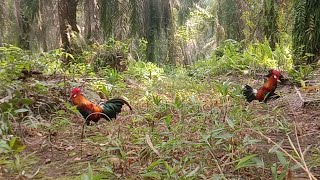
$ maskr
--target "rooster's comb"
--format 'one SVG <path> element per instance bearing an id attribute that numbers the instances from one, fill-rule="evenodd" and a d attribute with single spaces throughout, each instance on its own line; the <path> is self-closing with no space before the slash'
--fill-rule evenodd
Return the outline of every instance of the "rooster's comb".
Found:
<path id="1" fill-rule="evenodd" d="M 274 75 L 280 76 L 281 75 L 280 71 L 273 69 L 268 72 Z"/>
<path id="2" fill-rule="evenodd" d="M 269 74 L 265 76 L 269 78 L 270 77 L 274 75 L 276 75 L 280 80 L 282 77 L 282 76 L 279 70 L 272 69 L 268 71 Z"/>
<path id="3" fill-rule="evenodd" d="M 76 87 L 71 90 L 71 94 L 79 94 L 81 91 L 81 89 L 77 87 Z"/>

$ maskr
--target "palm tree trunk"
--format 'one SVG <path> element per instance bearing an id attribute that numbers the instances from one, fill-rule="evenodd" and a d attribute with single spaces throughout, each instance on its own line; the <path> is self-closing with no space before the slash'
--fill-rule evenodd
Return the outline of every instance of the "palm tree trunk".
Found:
<path id="1" fill-rule="evenodd" d="M 277 21 L 278 17 L 278 13 L 275 8 L 276 5 L 274 1 L 272 0 L 265 0 L 264 3 L 264 17 L 266 17 L 266 22 L 264 28 L 264 30 L 265 34 L 269 41 L 270 46 L 274 51 L 277 41 L 278 43 L 278 26 Z"/>

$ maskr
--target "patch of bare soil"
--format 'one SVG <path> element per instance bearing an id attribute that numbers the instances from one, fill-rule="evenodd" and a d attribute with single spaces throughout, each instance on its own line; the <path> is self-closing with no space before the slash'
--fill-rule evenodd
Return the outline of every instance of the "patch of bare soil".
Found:
<path id="1" fill-rule="evenodd" d="M 45 132 L 38 129 L 32 129 L 25 127 L 21 127 L 20 131 L 23 132 L 23 138 L 27 147 L 22 156 L 33 154 L 33 157 L 36 157 L 36 162 L 31 165 L 29 170 L 32 174 L 40 169 L 34 178 L 39 179 L 53 179 L 65 177 L 71 179 L 84 173 L 87 172 L 88 163 L 91 162 L 97 163 L 98 159 L 105 156 L 106 149 L 114 144 L 107 144 L 99 143 L 99 138 L 96 142 L 88 139 L 98 137 L 104 139 L 109 139 L 125 133 L 124 130 L 128 120 L 123 117 L 119 117 L 116 121 L 110 122 L 102 121 L 91 126 L 86 126 L 85 131 L 85 138 L 81 139 L 82 125 L 82 117 L 74 117 L 73 123 L 66 128 L 65 129 L 53 132 Z M 131 161 L 125 162 L 118 158 L 107 158 L 106 162 L 110 163 L 115 173 L 132 173 L 126 168 L 130 165 Z M 17 179 L 18 176 L 13 177 L 9 174 L 4 173 L 3 176 L 6 179 Z M 18 179 L 27 179 L 29 177 L 20 176 Z M 125 147 L 129 152 L 131 147 Z M 111 154 L 118 154 L 118 152 L 114 152 Z"/>

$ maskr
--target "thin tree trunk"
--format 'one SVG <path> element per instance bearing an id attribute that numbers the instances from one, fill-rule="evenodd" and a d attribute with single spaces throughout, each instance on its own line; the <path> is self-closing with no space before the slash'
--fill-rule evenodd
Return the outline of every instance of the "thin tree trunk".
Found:
<path id="1" fill-rule="evenodd" d="M 93 5 L 92 22 L 92 32 L 94 39 L 100 43 L 102 43 L 104 42 L 104 38 L 102 29 L 101 24 L 101 0 L 93 0 L 94 4 Z"/>
<path id="2" fill-rule="evenodd" d="M 20 0 L 16 0 L 14 1 L 15 5 L 15 8 L 16 16 L 20 31 L 21 31 L 21 34 L 19 36 L 19 47 L 29 50 L 30 48 L 29 41 L 30 25 L 28 20 L 21 12 L 21 5 Z"/>
<path id="3" fill-rule="evenodd" d="M 146 38 L 148 42 L 147 46 L 146 51 L 147 60 L 151 62 L 155 62 L 155 35 L 156 31 L 155 22 L 156 22 L 155 17 L 156 16 L 155 11 L 154 2 L 151 0 L 146 0 L 145 2 L 146 12 L 145 19 L 146 25 L 145 23 L 146 31 Z"/>
<path id="4" fill-rule="evenodd" d="M 62 42 L 64 50 L 67 52 L 71 53 L 70 45 L 70 41 L 69 37 L 68 32 L 72 31 L 71 30 L 79 33 L 79 29 L 77 27 L 76 17 L 76 13 L 78 2 L 78 0 L 59 0 L 58 3 L 59 18 L 60 32 Z"/>
<path id="5" fill-rule="evenodd" d="M 15 0 L 14 3 L 14 8 L 16 9 L 14 9 L 17 22 L 17 23 L 19 27 L 19 29 L 22 25 L 21 13 L 20 6 L 20 0 Z"/>
<path id="6" fill-rule="evenodd" d="M 172 5 L 170 0 L 166 0 L 166 3 L 164 8 L 167 8 L 166 13 L 168 13 L 168 14 L 164 16 L 168 17 L 168 26 L 166 30 L 168 35 L 168 45 L 169 55 L 168 53 L 169 63 L 171 63 L 172 65 L 176 65 L 176 60 L 175 56 L 176 52 L 175 43 L 175 36 L 174 38 L 175 31 L 174 22 L 173 18 Z"/>
<path id="7" fill-rule="evenodd" d="M 2 45 L 4 37 L 4 30 L 5 28 L 4 29 L 5 23 L 4 25 L 5 19 L 5 11 L 4 13 L 5 5 L 5 1 L 1 1 L 0 4 L 0 46 Z"/>
<path id="8" fill-rule="evenodd" d="M 92 22 L 91 18 L 93 11 L 92 7 L 92 3 L 94 3 L 94 1 L 90 0 L 85 0 L 84 3 L 85 22 L 85 30 L 84 35 L 85 33 L 86 40 L 90 40 L 92 36 L 92 27 L 91 29 Z"/>
<path id="9" fill-rule="evenodd" d="M 41 38 L 40 36 L 41 40 L 41 48 L 42 48 L 44 52 L 48 51 L 48 47 L 46 39 L 47 29 L 47 25 L 45 21 L 45 17 L 42 15 L 44 15 L 44 11 L 46 11 L 46 7 L 44 6 L 44 2 L 42 1 L 39 2 L 40 7 L 39 9 L 40 11 L 39 16 L 40 30 Z"/>

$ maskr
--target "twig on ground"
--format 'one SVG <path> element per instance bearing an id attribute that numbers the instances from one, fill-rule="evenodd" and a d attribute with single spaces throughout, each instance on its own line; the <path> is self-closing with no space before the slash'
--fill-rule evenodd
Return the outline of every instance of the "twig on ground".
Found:
<path id="1" fill-rule="evenodd" d="M 303 103 L 305 102 L 299 90 L 296 86 L 293 87 L 295 88 L 297 95 L 298 93 L 298 95 L 300 99 Z"/>

